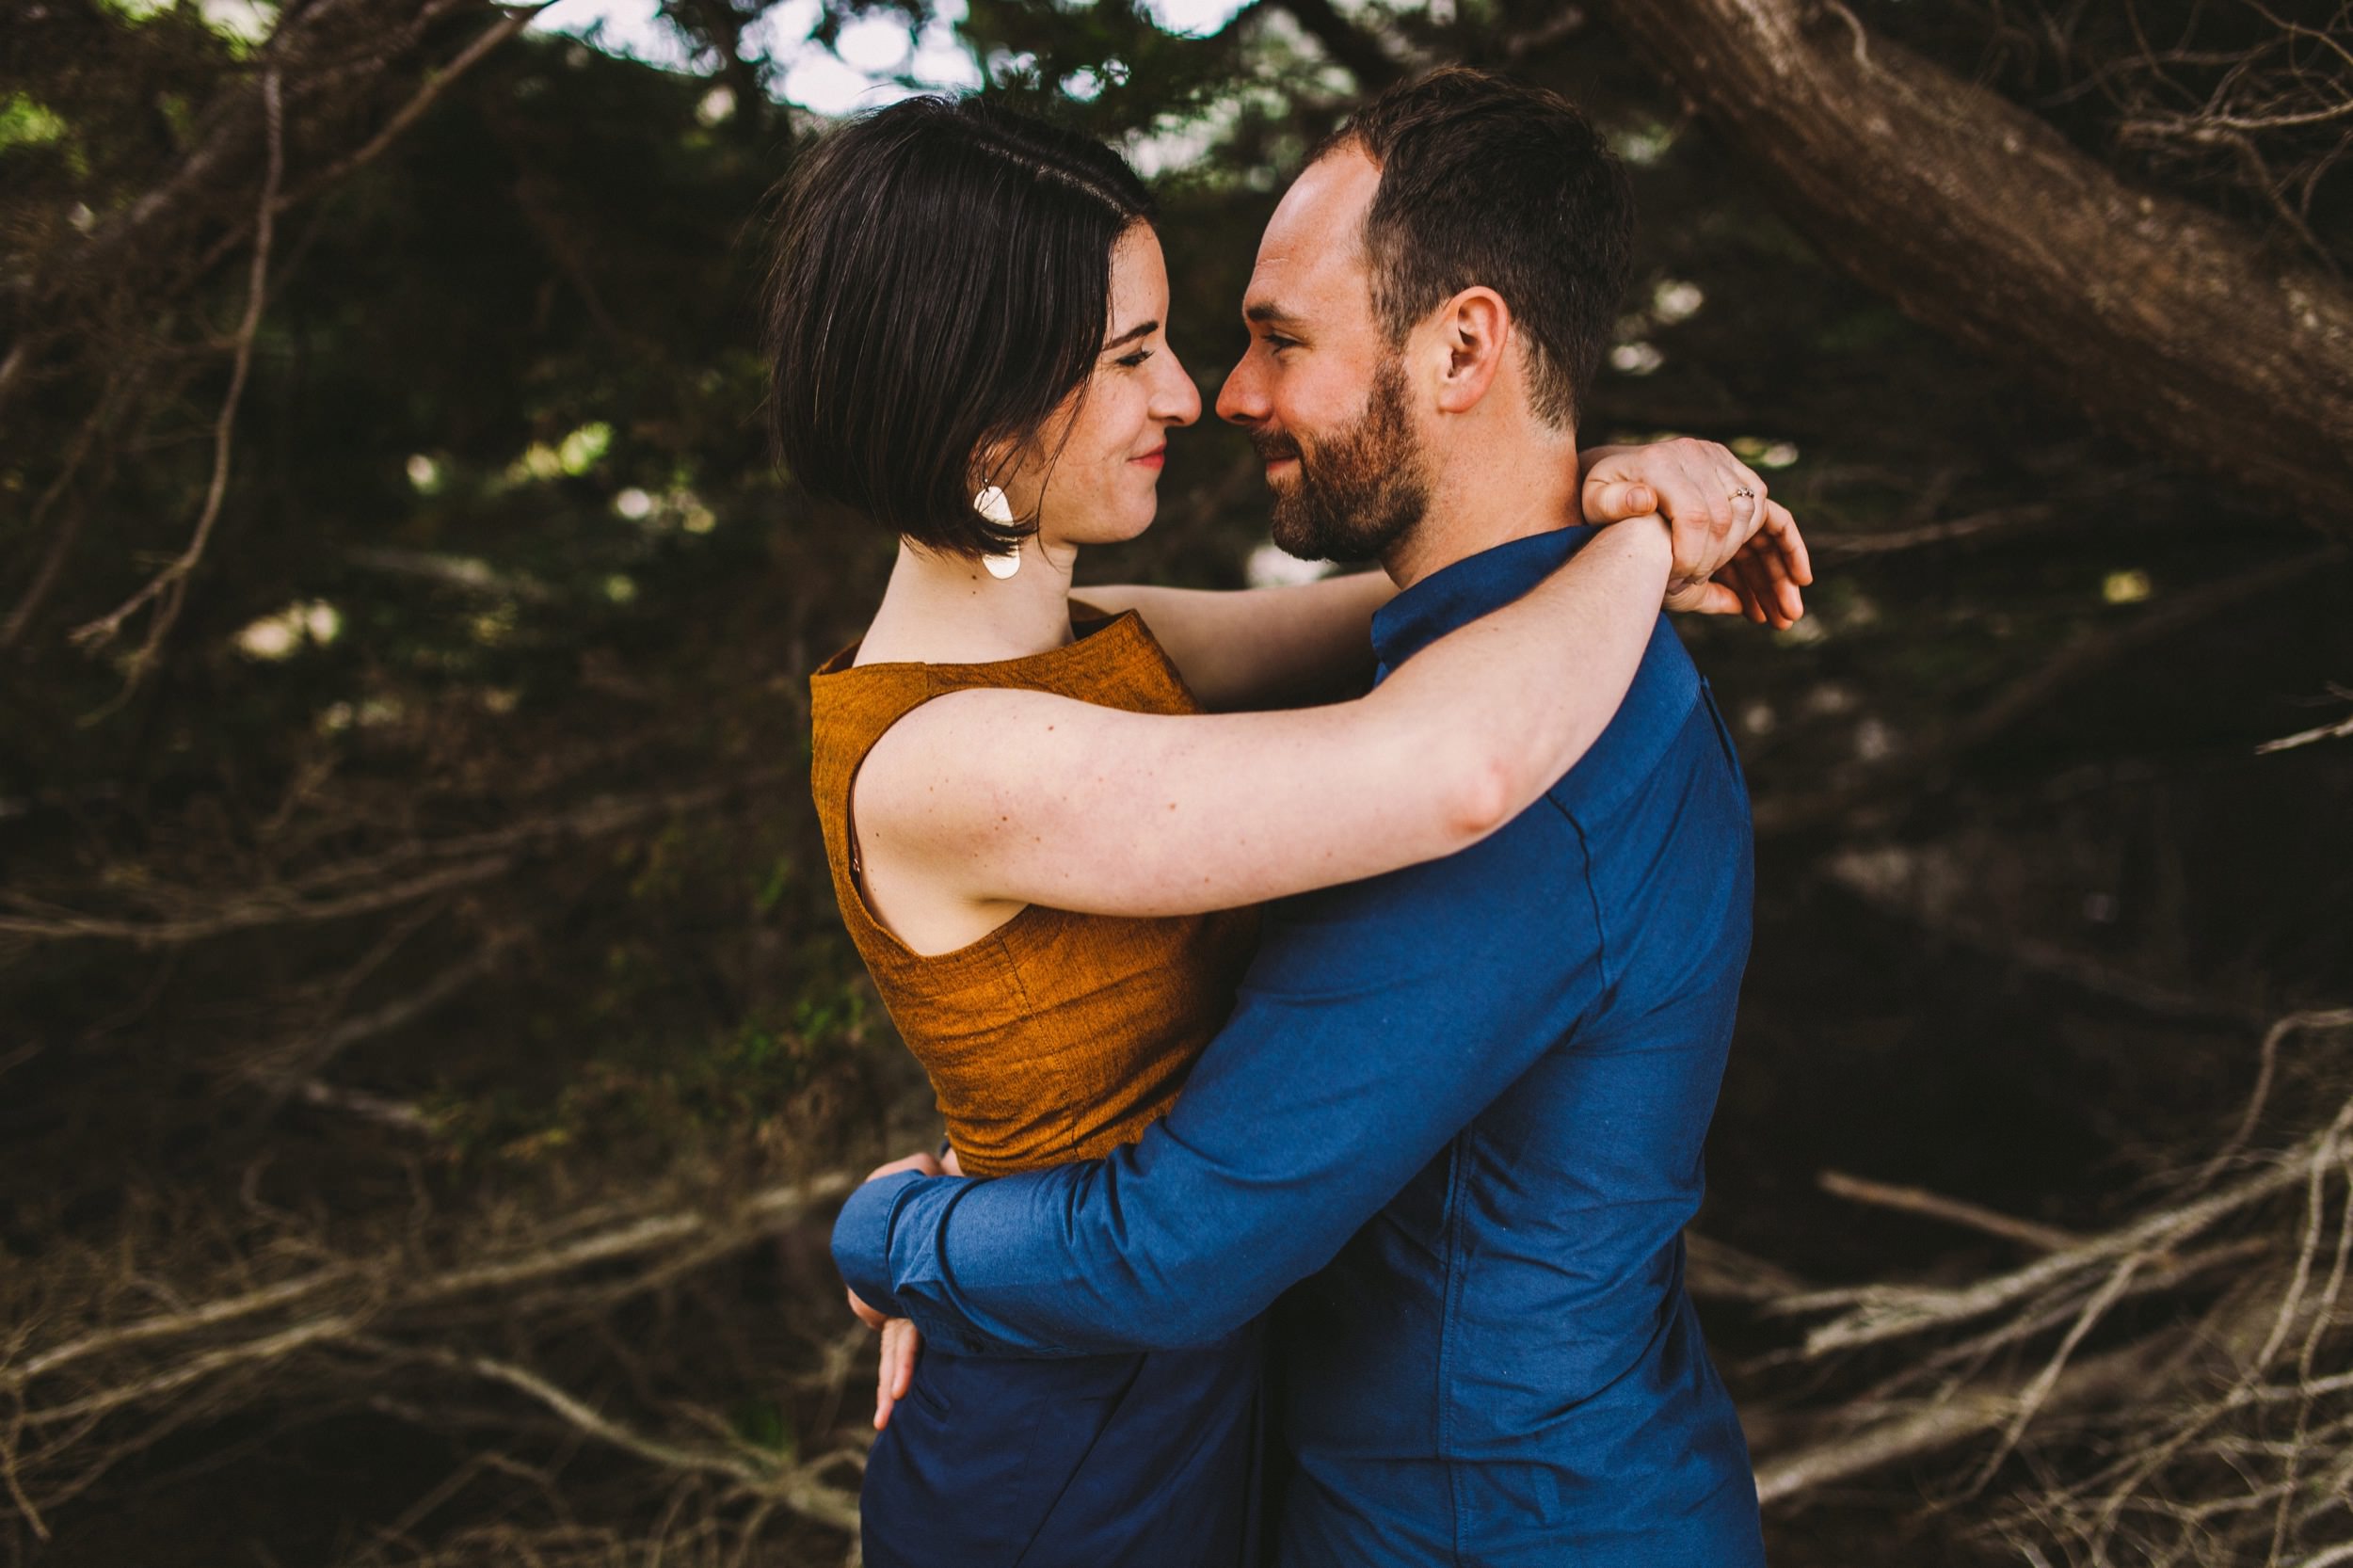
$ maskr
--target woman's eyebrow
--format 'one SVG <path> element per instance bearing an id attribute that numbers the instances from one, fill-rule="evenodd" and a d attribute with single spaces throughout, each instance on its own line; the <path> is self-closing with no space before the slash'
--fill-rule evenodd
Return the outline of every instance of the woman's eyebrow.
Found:
<path id="1" fill-rule="evenodd" d="M 1131 328 L 1118 336 L 1108 341 L 1101 351 L 1107 353 L 1125 344 L 1149 335 L 1160 328 L 1158 320 L 1149 320 Z"/>

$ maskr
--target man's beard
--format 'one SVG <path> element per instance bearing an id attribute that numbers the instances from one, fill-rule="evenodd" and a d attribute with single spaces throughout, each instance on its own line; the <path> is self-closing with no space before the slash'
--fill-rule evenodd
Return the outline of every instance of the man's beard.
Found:
<path id="1" fill-rule="evenodd" d="M 1401 358 L 1393 355 L 1374 374 L 1364 412 L 1349 426 L 1304 444 L 1289 433 L 1254 432 L 1252 439 L 1263 461 L 1296 457 L 1297 469 L 1289 487 L 1274 487 L 1271 536 L 1281 549 L 1300 558 L 1358 563 L 1376 559 L 1422 520 L 1430 488 L 1425 455 L 1405 404 L 1405 380 Z"/>

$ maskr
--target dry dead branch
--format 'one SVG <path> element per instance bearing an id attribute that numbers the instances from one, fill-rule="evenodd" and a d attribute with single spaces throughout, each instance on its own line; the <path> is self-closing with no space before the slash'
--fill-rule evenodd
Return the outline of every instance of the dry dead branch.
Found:
<path id="1" fill-rule="evenodd" d="M 586 1224 L 558 1220 L 474 1241 L 467 1260 L 439 1269 L 420 1268 L 416 1240 L 367 1256 L 338 1257 L 274 1281 L 145 1316 L 106 1320 L 112 1287 L 50 1306 L 43 1318 L 74 1333 L 44 1335 L 39 1319 L 17 1336 L 0 1365 L 0 1468 L 19 1514 L 40 1533 L 43 1516 L 174 1425 L 267 1400 L 296 1366 L 309 1387 L 349 1390 L 336 1398 L 355 1408 L 401 1385 L 399 1368 L 429 1368 L 505 1387 L 580 1432 L 664 1469 L 723 1477 L 740 1490 L 836 1528 L 855 1528 L 855 1499 L 822 1479 L 841 1456 L 782 1464 L 752 1448 L 681 1441 L 599 1412 L 545 1371 L 470 1345 L 471 1324 L 555 1323 L 668 1287 L 685 1273 L 743 1252 L 854 1185 L 847 1172 L 763 1188 L 732 1200 L 599 1209 Z M 683 1408 L 672 1416 L 709 1432 L 726 1424 Z"/>
<path id="2" fill-rule="evenodd" d="M 1954 1288 L 1873 1285 L 1797 1294 L 1768 1310 L 1838 1314 L 1808 1334 L 1796 1357 L 1833 1368 L 1906 1343 L 1926 1346 L 1825 1415 L 1764 1422 L 1776 1440 L 1760 1450 L 1759 1487 L 1767 1500 L 1783 1502 L 1890 1464 L 1926 1462 L 1984 1441 L 1950 1500 L 1997 1490 L 1987 1529 L 2041 1562 L 2282 1565 L 2353 1554 L 2353 1513 L 2346 1507 L 2353 1447 L 2353 1317 L 2345 1290 L 2353 1263 L 2353 1097 L 2345 1097 L 2345 1064 L 2301 1075 L 2301 1085 L 2338 1084 L 2326 1122 L 2264 1155 L 2249 1154 L 2281 1075 L 2280 1045 L 2303 1030 L 2342 1038 L 2353 1009 L 2315 1009 L 2281 1018 L 2265 1034 L 2258 1085 L 2235 1128 L 2170 1197 L 2097 1235 L 2043 1235 L 1937 1194 L 1834 1180 L 1841 1194 L 2049 1248 L 2024 1267 Z M 2198 1251 L 2184 1244 L 2220 1230 L 2232 1238 Z"/>
<path id="3" fill-rule="evenodd" d="M 273 67 L 263 73 L 262 89 L 265 129 L 266 162 L 253 226 L 254 237 L 244 314 L 236 330 L 230 381 L 215 423 L 212 472 L 195 530 L 184 551 L 144 587 L 113 611 L 75 632 L 74 640 L 88 649 L 109 643 L 130 616 L 151 602 L 155 604 L 145 643 L 125 670 L 125 685 L 116 706 L 143 680 L 185 600 L 185 582 L 202 557 L 226 498 L 235 424 L 266 299 L 277 208 L 285 168 L 282 73 Z"/>
<path id="4" fill-rule="evenodd" d="M 2353 737 L 2353 715 L 2335 723 L 2313 728 L 2261 744 L 2255 748 L 2258 755 L 2265 755 L 2292 749 L 2327 740 Z"/>
<path id="5" fill-rule="evenodd" d="M 1 891 L 0 939 L 56 941 L 82 938 L 172 946 L 277 925 L 344 919 L 400 907 L 438 894 L 491 882 L 515 869 L 525 852 L 562 843 L 603 838 L 669 815 L 708 808 L 745 789 L 794 776 L 791 768 L 761 768 L 718 783 L 626 797 L 605 798 L 484 832 L 416 840 L 376 854 L 333 861 L 275 883 L 223 894 L 149 882 L 136 889 L 146 909 L 140 915 L 107 915 L 65 908 L 19 891 Z"/>
<path id="6" fill-rule="evenodd" d="M 1823 1171 L 1817 1180 L 1824 1191 L 1850 1201 L 1924 1215 L 2013 1241 L 2041 1252 L 2057 1252 L 2082 1245 L 2085 1239 L 2070 1231 L 2011 1217 L 1985 1208 L 1917 1188 L 1877 1182 L 1833 1171 Z"/>

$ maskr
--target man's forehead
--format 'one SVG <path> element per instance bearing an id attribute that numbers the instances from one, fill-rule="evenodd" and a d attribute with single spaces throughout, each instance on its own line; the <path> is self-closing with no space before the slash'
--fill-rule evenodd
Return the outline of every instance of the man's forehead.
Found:
<path id="1" fill-rule="evenodd" d="M 1290 304 L 1296 309 L 1300 293 L 1336 285 L 1362 271 L 1361 242 L 1364 221 L 1379 184 L 1379 168 L 1359 149 L 1345 146 L 1308 166 L 1281 200 L 1262 237 L 1244 306 Z"/>

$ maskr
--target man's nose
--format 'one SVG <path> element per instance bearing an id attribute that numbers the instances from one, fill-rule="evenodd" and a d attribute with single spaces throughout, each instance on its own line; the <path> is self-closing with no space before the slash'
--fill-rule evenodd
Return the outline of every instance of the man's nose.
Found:
<path id="1" fill-rule="evenodd" d="M 1268 417 L 1269 409 L 1258 375 L 1254 365 L 1255 354 L 1246 349 L 1244 354 L 1229 373 L 1217 397 L 1215 408 L 1220 418 L 1233 424 L 1246 425 L 1261 423 Z"/>

